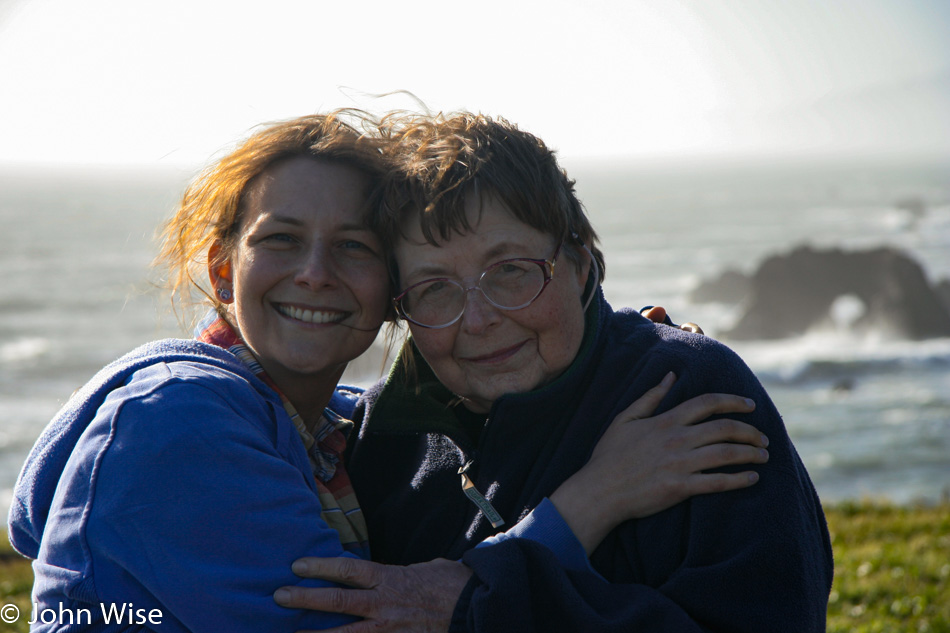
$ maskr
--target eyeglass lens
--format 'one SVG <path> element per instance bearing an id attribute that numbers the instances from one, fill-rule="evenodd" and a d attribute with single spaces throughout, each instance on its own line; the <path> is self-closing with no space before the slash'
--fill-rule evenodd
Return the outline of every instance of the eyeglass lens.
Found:
<path id="1" fill-rule="evenodd" d="M 503 309 L 518 309 L 530 304 L 543 288 L 545 283 L 544 265 L 536 261 L 515 259 L 497 263 L 484 272 L 476 286 L 492 304 Z M 401 308 L 407 317 L 422 325 L 437 326 L 448 324 L 460 316 L 464 308 L 466 289 L 454 280 L 441 279 L 422 283 L 409 290 L 401 300 Z"/>

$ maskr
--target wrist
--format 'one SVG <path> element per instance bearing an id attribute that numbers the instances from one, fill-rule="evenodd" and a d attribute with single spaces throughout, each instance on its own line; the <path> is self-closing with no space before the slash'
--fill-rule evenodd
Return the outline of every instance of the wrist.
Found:
<path id="1" fill-rule="evenodd" d="M 589 557 L 609 531 L 610 527 L 602 513 L 604 506 L 599 500 L 594 488 L 584 485 L 580 471 L 559 486 L 549 499 L 582 546 Z"/>

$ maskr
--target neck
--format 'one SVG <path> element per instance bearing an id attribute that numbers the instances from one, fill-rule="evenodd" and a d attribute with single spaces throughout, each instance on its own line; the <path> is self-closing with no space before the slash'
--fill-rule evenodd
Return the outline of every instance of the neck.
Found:
<path id="1" fill-rule="evenodd" d="M 312 431 L 320 419 L 336 388 L 346 366 L 338 368 L 317 374 L 304 376 L 296 375 L 292 376 L 283 376 L 268 372 L 270 377 L 281 392 L 290 402 L 297 411 L 308 430 Z"/>

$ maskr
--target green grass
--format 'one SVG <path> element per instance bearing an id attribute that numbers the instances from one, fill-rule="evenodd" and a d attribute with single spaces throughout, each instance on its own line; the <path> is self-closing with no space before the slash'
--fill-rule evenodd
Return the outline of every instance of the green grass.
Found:
<path id="1" fill-rule="evenodd" d="M 950 633 L 950 500 L 938 505 L 900 506 L 873 502 L 847 503 L 829 506 L 825 508 L 835 554 L 835 578 L 828 611 L 828 633 Z M 12 551 L 4 533 L 0 537 L 0 606 L 11 603 L 20 608 L 21 618 L 16 625 L 0 623 L 0 631 L 28 631 L 25 622 L 30 611 L 31 568 L 29 562 Z"/>
<path id="2" fill-rule="evenodd" d="M 14 624 L 10 624 L 0 621 L 0 631 L 28 632 L 29 628 L 25 622 L 30 618 L 31 608 L 30 598 L 33 579 L 33 575 L 29 560 L 25 559 L 15 552 L 9 544 L 5 531 L 0 530 L 0 609 L 9 604 L 16 605 L 20 613 L 20 619 Z"/>
<path id="3" fill-rule="evenodd" d="M 950 501 L 934 506 L 898 506 L 863 502 L 837 505 L 825 508 L 835 554 L 835 578 L 829 605 L 827 630 L 832 633 L 950 633 Z"/>

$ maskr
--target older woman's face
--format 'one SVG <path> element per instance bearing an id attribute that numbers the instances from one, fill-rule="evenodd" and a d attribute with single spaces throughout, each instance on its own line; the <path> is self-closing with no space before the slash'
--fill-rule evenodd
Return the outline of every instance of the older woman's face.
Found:
<path id="1" fill-rule="evenodd" d="M 410 324 L 413 340 L 441 382 L 454 393 L 465 398 L 467 407 L 476 412 L 487 412 L 495 400 L 504 394 L 530 391 L 551 382 L 569 366 L 578 352 L 583 337 L 584 323 L 581 299 L 589 263 L 578 268 L 563 252 L 563 246 L 553 278 L 537 299 L 524 309 L 506 311 L 495 307 L 476 289 L 466 294 L 464 315 L 455 323 L 443 329 L 432 329 Z M 456 235 L 436 246 L 426 243 L 418 226 L 418 216 L 411 217 L 405 228 L 406 238 L 397 241 L 395 253 L 400 273 L 400 289 L 433 277 L 450 277 L 467 288 L 476 284 L 482 272 L 493 263 L 510 258 L 551 259 L 559 245 L 556 239 L 515 219 L 502 203 L 493 198 L 484 199 L 479 220 L 477 196 L 468 196 L 467 213 L 473 232 L 463 235 Z"/>

